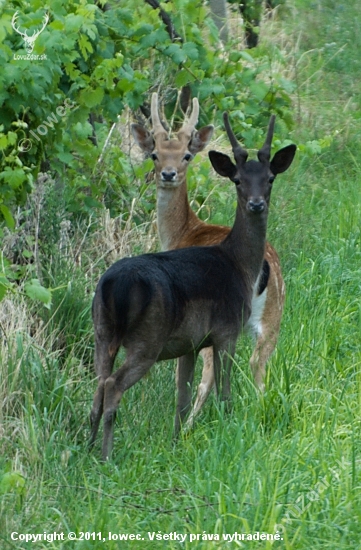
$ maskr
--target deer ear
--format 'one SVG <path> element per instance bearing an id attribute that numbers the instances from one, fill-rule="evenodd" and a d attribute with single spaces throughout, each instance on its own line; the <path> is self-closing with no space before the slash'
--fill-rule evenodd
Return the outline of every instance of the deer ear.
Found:
<path id="1" fill-rule="evenodd" d="M 194 155 L 199 152 L 203 150 L 208 144 L 212 137 L 214 130 L 214 125 L 210 125 L 204 127 L 199 130 L 194 132 L 188 146 L 189 151 Z"/>
<path id="2" fill-rule="evenodd" d="M 152 134 L 149 131 L 139 124 L 131 124 L 131 131 L 137 145 L 146 153 L 150 153 L 154 150 L 155 144 Z"/>
<path id="3" fill-rule="evenodd" d="M 275 175 L 282 173 L 288 169 L 292 162 L 294 158 L 296 151 L 296 145 L 291 144 L 278 151 L 271 160 L 270 167 L 271 172 Z"/>
<path id="4" fill-rule="evenodd" d="M 211 150 L 208 154 L 212 165 L 215 170 L 218 174 L 222 176 L 227 177 L 232 180 L 235 176 L 237 172 L 237 168 L 228 156 L 222 153 L 215 151 Z"/>

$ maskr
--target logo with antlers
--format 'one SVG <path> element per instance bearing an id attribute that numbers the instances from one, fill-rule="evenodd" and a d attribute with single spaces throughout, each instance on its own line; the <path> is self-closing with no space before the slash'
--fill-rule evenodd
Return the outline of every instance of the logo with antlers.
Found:
<path id="1" fill-rule="evenodd" d="M 12 19 L 12 25 L 13 29 L 23 37 L 25 44 L 26 49 L 28 54 L 33 52 L 35 42 L 37 38 L 40 34 L 45 28 L 49 20 L 49 15 L 47 14 L 44 15 L 43 24 L 42 28 L 38 31 L 34 31 L 32 35 L 28 36 L 26 30 L 24 33 L 16 26 L 17 24 L 18 11 L 16 11 Z"/>

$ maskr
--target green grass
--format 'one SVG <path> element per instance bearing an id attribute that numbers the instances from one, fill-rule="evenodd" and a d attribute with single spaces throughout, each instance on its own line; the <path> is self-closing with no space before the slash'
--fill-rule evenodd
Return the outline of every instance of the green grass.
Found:
<path id="1" fill-rule="evenodd" d="M 156 364 L 149 375 L 128 391 L 121 404 L 116 428 L 112 463 L 100 464 L 100 437 L 92 453 L 87 452 L 88 416 L 96 385 L 91 363 L 92 331 L 90 316 L 91 293 L 103 264 L 67 272 L 74 282 L 68 289 L 59 290 L 49 319 L 19 300 L 2 302 L 0 356 L 0 547 L 28 549 L 32 544 L 10 539 L 10 533 L 94 532 L 140 534 L 145 541 L 59 541 L 35 543 L 38 549 L 150 548 L 193 549 L 226 548 L 343 550 L 360 548 L 361 531 L 360 457 L 361 445 L 361 303 L 360 299 L 361 227 L 359 93 L 356 89 L 355 68 L 360 63 L 357 45 L 359 17 L 357 2 L 309 2 L 298 0 L 284 21 L 271 23 L 295 45 L 292 53 L 299 67 L 298 99 L 301 105 L 301 120 L 290 137 L 299 144 L 333 134 L 332 143 L 319 154 L 298 154 L 293 169 L 275 180 L 268 236 L 279 252 L 288 291 L 278 348 L 269 363 L 267 390 L 262 398 L 256 395 L 248 365 L 252 348 L 249 339 L 240 339 L 232 377 L 233 411 L 228 415 L 211 395 L 192 432 L 173 445 L 171 438 L 174 409 L 174 362 Z M 223 534 L 263 532 L 272 533 L 278 530 L 284 540 L 224 543 Z M 219 211 L 224 208 L 224 223 L 232 217 L 234 191 L 229 183 L 209 201 Z M 147 532 L 188 534 L 186 542 L 150 540 Z M 349 46 L 332 58 L 324 44 L 346 39 Z M 102 255 L 105 249 L 94 241 L 88 247 L 89 258 Z M 53 277 L 55 287 L 62 279 L 65 267 L 57 267 Z M 219 534 L 220 541 L 201 540 L 204 535 Z M 299 42 L 291 41 L 302 32 Z M 319 8 L 310 12 L 311 3 Z M 312 47 L 318 51 L 305 55 Z"/>

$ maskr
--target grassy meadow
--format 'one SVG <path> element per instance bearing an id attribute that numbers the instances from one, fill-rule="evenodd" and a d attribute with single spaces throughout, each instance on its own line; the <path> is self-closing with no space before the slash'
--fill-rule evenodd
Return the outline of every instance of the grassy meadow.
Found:
<path id="1" fill-rule="evenodd" d="M 48 271 L 54 294 L 51 311 L 30 304 L 25 298 L 8 296 L 0 304 L 0 547 L 6 549 L 52 549 L 137 548 L 202 549 L 219 548 L 344 550 L 361 548 L 361 435 L 361 235 L 361 88 L 361 23 L 358 1 L 290 0 L 275 19 L 263 21 L 260 48 L 269 49 L 271 62 L 274 43 L 287 59 L 286 76 L 294 82 L 294 131 L 281 136 L 301 145 L 291 169 L 275 180 L 267 236 L 279 253 L 288 292 L 278 346 L 268 365 L 267 390 L 263 396 L 257 395 L 248 364 L 253 344 L 247 337 L 239 340 L 232 378 L 233 411 L 227 415 L 212 394 L 196 422 L 194 430 L 173 444 L 171 438 L 175 404 L 174 361 L 156 364 L 149 375 L 125 394 L 118 413 L 112 462 L 100 463 L 101 432 L 94 450 L 88 452 L 89 414 L 96 383 L 92 364 L 93 340 L 90 310 L 92 295 L 99 276 L 112 261 L 125 254 L 156 250 L 158 245 L 152 217 L 137 225 L 130 222 L 120 231 L 106 213 L 86 226 L 63 228 L 62 254 L 50 255 Z M 231 182 L 222 181 L 212 173 L 209 202 L 210 221 L 232 224 L 235 195 Z M 64 533 L 64 540 L 27 541 L 11 538 L 11 534 Z M 259 533 L 279 534 L 278 540 L 224 540 L 223 535 Z M 139 535 L 140 540 L 119 541 L 121 533 Z M 56 200 L 48 196 L 47 213 L 57 210 Z M 80 540 L 68 540 L 69 533 L 91 533 Z M 193 162 L 193 174 L 207 158 L 202 155 Z M 217 134 L 224 151 L 227 146 L 218 127 Z M 174 533 L 188 536 L 183 542 L 174 539 Z"/>

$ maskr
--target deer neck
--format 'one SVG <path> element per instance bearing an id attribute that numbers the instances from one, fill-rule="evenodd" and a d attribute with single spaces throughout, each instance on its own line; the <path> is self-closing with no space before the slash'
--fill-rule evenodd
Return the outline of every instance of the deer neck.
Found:
<path id="1" fill-rule="evenodd" d="M 252 289 L 257 280 L 262 268 L 264 256 L 266 240 L 267 218 L 267 211 L 257 214 L 247 211 L 238 204 L 235 221 L 233 226 L 229 234 L 221 246 L 232 259 L 236 266 L 242 273 Z"/>
<path id="2" fill-rule="evenodd" d="M 157 214 L 158 232 L 163 250 L 169 250 L 177 247 L 183 236 L 186 233 L 200 221 L 194 213 L 189 205 L 187 192 L 186 179 L 176 188 L 157 187 Z"/>

